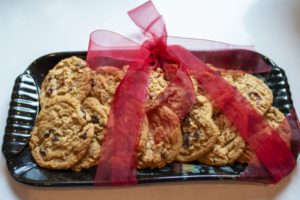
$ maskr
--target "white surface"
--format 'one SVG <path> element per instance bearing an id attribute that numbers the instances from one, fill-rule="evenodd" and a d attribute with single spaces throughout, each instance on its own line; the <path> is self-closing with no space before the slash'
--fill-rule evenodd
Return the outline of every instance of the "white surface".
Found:
<path id="1" fill-rule="evenodd" d="M 53 0 L 35 1 L 24 0 L 20 1 L 14 0 L 8 1 L 0 0 L 0 55 L 1 61 L 0 96 L 0 128 L 1 132 L 0 139 L 1 145 L 12 88 L 15 79 L 32 61 L 41 56 L 51 52 L 81 50 L 86 50 L 88 41 L 89 33 L 95 29 L 106 29 L 115 31 L 125 35 L 129 35 L 139 31 L 126 15 L 127 11 L 146 1 L 143 0 L 133 1 L 118 0 L 64 1 Z M 271 58 L 281 67 L 285 69 L 288 77 L 296 109 L 300 112 L 300 83 L 299 79 L 300 49 L 300 1 L 296 0 L 228 0 L 224 1 L 218 0 L 197 0 L 193 1 L 155 0 L 155 4 L 160 13 L 164 16 L 169 34 L 188 37 L 203 38 L 238 44 L 255 44 L 258 50 Z M 4 159 L 1 153 L 0 180 L 0 199 L 8 200 L 13 199 L 73 199 L 147 199 L 250 199 L 299 199 L 300 177 L 299 164 L 291 175 L 275 186 L 267 186 L 250 184 L 213 182 L 179 183 L 151 185 L 123 188 L 96 188 L 88 187 L 66 188 L 43 188 L 31 187 L 15 182 L 8 173 Z"/>

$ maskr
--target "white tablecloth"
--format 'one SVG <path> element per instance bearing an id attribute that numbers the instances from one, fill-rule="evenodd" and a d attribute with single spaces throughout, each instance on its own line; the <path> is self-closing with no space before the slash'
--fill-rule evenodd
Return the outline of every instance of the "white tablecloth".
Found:
<path id="1" fill-rule="evenodd" d="M 47 0 L 40 1 L 28 0 L 21 1 L 13 0 L 0 0 L 0 54 L 1 62 L 0 71 L 1 75 L 0 82 L 0 128 L 1 132 L 0 139 L 1 144 L 5 127 L 11 92 L 15 78 L 34 60 L 41 56 L 52 52 L 86 50 L 90 31 L 97 29 L 106 29 L 115 31 L 125 35 L 131 35 L 139 31 L 127 16 L 126 12 L 144 2 L 144 0 L 131 1 L 119 0 L 95 0 L 83 1 L 75 0 L 71 1 Z M 258 51 L 270 57 L 281 67 L 285 70 L 288 77 L 296 109 L 300 112 L 300 83 L 299 79 L 300 71 L 300 55 L 300 1 L 296 0 L 209 0 L 187 0 L 183 1 L 175 0 L 154 0 L 155 5 L 166 21 L 168 33 L 172 35 L 217 40 L 237 44 L 254 44 Z M 300 174 L 298 165 L 291 175 L 276 185 L 263 185 L 215 181 L 157 184 L 120 188 L 95 188 L 91 187 L 61 188 L 41 188 L 27 186 L 14 181 L 8 172 L 4 158 L 1 153 L 0 178 L 0 199 L 56 199 L 73 200 L 82 199 L 211 199 L 299 199 L 300 191 Z"/>

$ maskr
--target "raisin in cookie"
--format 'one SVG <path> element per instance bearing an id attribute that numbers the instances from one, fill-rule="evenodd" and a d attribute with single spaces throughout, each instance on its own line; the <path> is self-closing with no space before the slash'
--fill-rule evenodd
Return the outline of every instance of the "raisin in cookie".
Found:
<path id="1" fill-rule="evenodd" d="M 149 132 L 143 131 L 141 137 L 138 150 L 138 169 L 147 168 L 161 168 L 170 163 L 174 161 L 179 152 L 180 148 L 182 145 L 182 137 L 180 127 L 180 123 L 179 119 L 175 113 L 166 106 L 163 106 L 151 111 L 147 113 L 147 119 L 148 128 Z"/>
<path id="2" fill-rule="evenodd" d="M 84 100 L 91 90 L 91 84 L 92 72 L 86 65 L 85 61 L 77 57 L 73 56 L 73 57 L 68 58 L 61 61 L 51 70 L 49 72 L 45 78 L 41 88 L 40 97 L 40 103 L 43 108 L 47 103 L 50 98 L 56 96 L 60 96 L 68 94 L 73 97 L 78 99 L 80 101 Z"/>
<path id="3" fill-rule="evenodd" d="M 274 107 L 271 107 L 265 114 L 264 116 L 268 123 L 271 127 L 277 129 L 279 132 L 280 136 L 285 143 L 290 147 L 291 137 L 290 127 L 283 113 L 278 109 Z M 241 163 L 249 163 L 251 159 L 254 155 L 254 153 L 250 146 L 248 145 L 246 145 L 246 147 L 244 151 L 238 160 Z"/>
<path id="4" fill-rule="evenodd" d="M 104 138 L 104 131 L 107 121 L 108 116 L 109 108 L 102 105 L 100 103 L 96 98 L 92 97 L 89 97 L 83 102 L 82 107 L 84 108 L 83 112 L 87 112 L 90 117 L 91 117 L 90 124 L 91 122 L 94 126 L 94 130 L 95 129 L 93 138 L 84 157 L 77 163 L 71 168 L 76 171 L 80 171 L 83 169 L 87 169 L 89 168 L 97 165 L 100 155 L 101 146 Z"/>
<path id="5" fill-rule="evenodd" d="M 196 159 L 210 151 L 213 147 L 216 141 L 219 131 L 212 119 L 212 105 L 206 97 L 202 95 L 196 95 L 196 102 L 188 116 L 185 118 L 181 124 L 182 135 L 183 139 L 183 144 L 180 150 L 180 152 L 176 159 L 178 161 L 183 162 L 187 162 L 192 161 Z"/>
<path id="6" fill-rule="evenodd" d="M 29 144 L 31 149 L 32 155 L 38 165 L 45 168 L 54 169 L 68 169 L 78 162 L 85 154 L 92 140 L 94 133 L 94 128 L 93 124 L 88 124 L 87 122 L 91 118 L 84 112 L 83 112 L 77 99 L 70 96 L 58 96 L 50 99 L 45 107 L 40 112 L 33 130 Z"/>
<path id="7" fill-rule="evenodd" d="M 210 165 L 216 166 L 220 166 L 234 163 L 240 156 L 244 150 L 245 148 L 245 143 L 243 139 L 239 134 L 235 127 L 231 124 L 224 114 L 218 114 L 212 117 L 219 130 L 219 134 L 217 137 L 216 143 L 214 145 L 211 151 L 198 159 L 201 162 Z"/>

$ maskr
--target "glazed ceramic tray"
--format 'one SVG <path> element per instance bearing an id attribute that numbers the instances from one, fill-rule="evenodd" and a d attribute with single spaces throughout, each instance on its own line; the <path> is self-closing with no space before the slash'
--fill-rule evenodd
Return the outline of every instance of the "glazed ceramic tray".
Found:
<path id="1" fill-rule="evenodd" d="M 30 133 L 34 125 L 39 109 L 39 90 L 42 82 L 50 69 L 62 59 L 75 55 L 76 56 L 86 58 L 86 52 L 65 52 L 61 53 L 55 53 L 43 56 L 32 63 L 16 80 L 12 93 L 11 100 L 3 142 L 2 150 L 7 162 L 8 170 L 15 180 L 27 184 L 39 186 L 60 186 L 83 185 L 92 185 L 96 170 L 95 168 L 79 172 L 74 172 L 70 170 L 60 171 L 51 170 L 40 168 L 34 161 L 30 153 L 28 142 L 30 137 Z M 171 182 L 176 181 L 201 180 L 220 180 L 237 179 L 246 166 L 238 163 L 229 166 L 219 167 L 213 167 L 202 164 L 196 163 L 187 164 L 173 163 L 159 170 L 139 170 L 137 178 L 139 183 Z M 271 60 L 261 55 L 266 63 L 272 67 L 272 71 L 268 73 L 264 73 L 257 75 L 260 78 L 272 89 L 274 96 L 274 101 L 273 105 L 277 107 L 285 114 L 293 107 L 293 104 L 286 76 L 283 70 L 275 65 Z M 257 177 L 258 179 L 264 177 Z"/>

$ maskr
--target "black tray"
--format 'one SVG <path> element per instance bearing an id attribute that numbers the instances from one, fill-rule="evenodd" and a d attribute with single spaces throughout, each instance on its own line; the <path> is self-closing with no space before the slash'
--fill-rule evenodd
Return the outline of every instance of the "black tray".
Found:
<path id="1" fill-rule="evenodd" d="M 64 52 L 60 53 L 55 53 L 46 55 L 36 60 L 16 79 L 12 94 L 3 143 L 2 150 L 7 162 L 8 170 L 15 180 L 27 184 L 39 186 L 60 186 L 83 185 L 94 185 L 93 179 L 97 168 L 94 168 L 80 172 L 74 172 L 70 170 L 61 171 L 57 171 L 40 168 L 33 160 L 31 156 L 28 144 L 30 133 L 34 125 L 39 109 L 39 90 L 42 82 L 50 69 L 62 59 L 69 57 L 74 55 L 85 59 L 87 52 Z M 174 181 L 201 180 L 220 180 L 237 179 L 246 166 L 238 163 L 229 166 L 219 167 L 213 167 L 202 164 L 196 163 L 183 164 L 179 163 L 173 163 L 159 170 L 139 170 L 137 178 L 139 183 L 169 182 Z M 287 114 L 293 105 L 287 79 L 284 71 L 266 57 L 261 55 L 267 64 L 272 67 L 272 71 L 268 73 L 263 73 L 256 75 L 260 78 L 263 79 L 272 90 L 274 95 L 274 101 L 273 105 L 280 109 L 283 113 Z M 258 179 L 264 178 L 262 177 L 255 177 Z"/>

